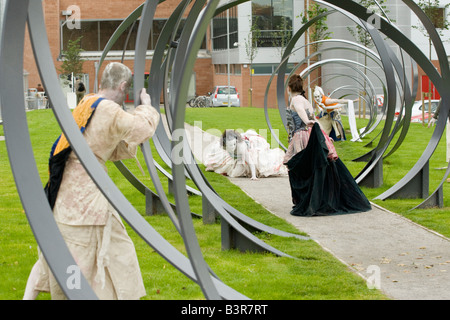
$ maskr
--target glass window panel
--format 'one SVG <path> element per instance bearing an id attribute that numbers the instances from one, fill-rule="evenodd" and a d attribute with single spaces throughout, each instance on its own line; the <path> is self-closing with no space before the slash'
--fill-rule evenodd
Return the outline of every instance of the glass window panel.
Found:
<path id="1" fill-rule="evenodd" d="M 121 21 L 115 20 L 112 20 L 108 21 L 99 21 L 99 25 L 100 49 L 103 50 L 113 34 L 118 27 L 120 25 Z M 115 43 L 111 49 L 112 50 L 123 50 L 126 40 L 128 33 L 124 32 Z"/>
<path id="2" fill-rule="evenodd" d="M 81 36 L 82 36 L 80 43 L 81 48 L 86 51 L 98 51 L 98 21 L 80 21 L 80 29 L 75 29 L 77 28 L 69 29 L 65 24 L 62 28 L 63 38 L 63 50 L 67 50 L 67 45 L 69 40 L 75 40 Z"/>
<path id="3" fill-rule="evenodd" d="M 228 26 L 227 23 L 227 13 L 226 11 L 214 17 L 212 23 L 212 36 L 213 50 L 223 50 L 229 48 L 234 48 L 233 44 L 238 41 L 238 34 L 237 7 L 232 7 L 234 8 L 229 9 L 228 16 Z M 228 29 L 229 31 L 229 42 L 227 47 L 227 39 Z"/>
<path id="4" fill-rule="evenodd" d="M 252 0 L 252 14 L 254 21 L 257 17 L 257 26 L 261 31 L 261 35 L 257 42 L 257 47 L 271 47 L 275 46 L 278 47 L 285 46 L 291 37 L 292 36 L 293 4 L 293 0 Z"/>
<path id="5" fill-rule="evenodd" d="M 233 65 L 234 69 L 233 68 L 233 73 L 237 75 L 241 75 L 241 65 L 237 64 Z"/>
<path id="6" fill-rule="evenodd" d="M 272 64 L 257 64 L 252 66 L 254 71 L 254 74 L 272 74 L 273 68 Z"/>
<path id="7" fill-rule="evenodd" d="M 157 42 L 165 24 L 167 20 L 158 19 L 153 21 L 152 38 L 151 48 L 150 46 L 149 49 L 155 49 Z"/>
<path id="8" fill-rule="evenodd" d="M 65 26 L 62 27 L 62 50 L 66 50 L 68 41 L 71 40 L 75 40 L 79 37 L 82 36 L 80 43 L 81 48 L 85 51 L 103 51 L 110 38 L 122 22 L 122 20 L 101 20 L 97 21 L 81 21 L 81 29 L 70 29 Z M 111 49 L 112 50 L 123 50 L 126 43 L 126 50 L 135 50 L 135 46 L 139 24 L 139 19 L 136 22 L 127 28 L 117 40 Z M 154 50 L 163 28 L 167 20 L 165 19 L 155 19 L 153 22 L 153 26 L 149 37 L 148 50 Z M 180 24 L 180 28 L 178 31 L 178 39 L 181 34 L 182 26 L 184 24 L 184 18 Z M 206 49 L 206 35 L 202 43 L 201 49 Z"/>

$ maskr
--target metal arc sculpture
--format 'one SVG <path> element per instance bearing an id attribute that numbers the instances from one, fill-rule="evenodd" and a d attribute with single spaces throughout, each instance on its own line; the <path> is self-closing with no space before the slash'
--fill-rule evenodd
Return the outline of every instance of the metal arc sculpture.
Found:
<path id="1" fill-rule="evenodd" d="M 193 227 L 193 215 L 188 204 L 188 192 L 202 197 L 221 218 L 221 223 L 234 232 L 250 248 L 270 252 L 279 256 L 289 256 L 259 239 L 247 228 L 305 240 L 309 238 L 271 228 L 248 217 L 222 199 L 209 183 L 199 168 L 188 144 L 184 128 L 187 87 L 201 43 L 212 18 L 220 12 L 247 1 L 233 1 L 219 7 L 216 0 L 181 1 L 171 16 L 159 39 L 154 52 L 148 88 L 153 103 L 158 109 L 162 89 L 170 85 L 170 99 L 164 102 L 170 137 L 161 123 L 152 139 L 159 156 L 173 171 L 169 175 L 153 158 L 150 143 L 142 144 L 141 150 L 157 193 L 150 193 L 158 198 L 177 230 L 182 236 L 186 248 L 187 256 L 180 252 L 157 232 L 127 200 L 101 167 L 76 125 L 59 84 L 46 33 L 41 1 L 7 1 L 4 15 L 0 48 L 0 95 L 7 150 L 18 192 L 35 238 L 60 286 L 68 299 L 97 299 L 86 279 L 82 276 L 80 289 L 73 290 L 67 285 L 68 268 L 76 264 L 59 231 L 44 193 L 34 157 L 26 119 L 22 77 L 25 28 L 27 24 L 38 69 L 56 119 L 84 167 L 98 187 L 121 216 L 148 245 L 186 276 L 199 285 L 206 299 L 247 299 L 249 298 L 226 285 L 217 277 L 205 261 Z M 412 0 L 403 1 L 419 17 L 429 32 L 437 52 L 442 71 L 441 76 L 419 49 L 396 28 L 382 18 L 380 29 L 367 28 L 375 43 L 380 63 L 385 73 L 385 86 L 388 98 L 383 108 L 387 118 L 379 143 L 369 162 L 357 179 L 361 179 L 368 174 L 382 157 L 393 138 L 391 130 L 398 89 L 403 87 L 405 106 L 409 106 L 411 97 L 415 91 L 405 82 L 396 83 L 395 78 L 401 78 L 401 65 L 387 48 L 379 33 L 386 35 L 414 60 L 429 76 L 442 96 L 441 114 L 431 140 L 420 159 L 407 175 L 392 188 L 378 197 L 385 199 L 406 185 L 420 171 L 431 156 L 443 132 L 449 111 L 450 93 L 444 89 L 450 86 L 450 74 L 447 58 L 439 37 L 425 15 Z M 134 63 L 134 96 L 138 97 L 139 90 L 144 87 L 145 58 L 148 38 L 159 1 L 147 0 L 132 13 L 118 28 L 106 46 L 101 59 L 101 63 L 118 37 L 140 18 Z M 352 1 L 330 1 L 318 1 L 351 18 L 357 23 L 364 25 L 371 14 L 363 7 Z M 314 21 L 309 21 L 295 36 L 278 69 L 277 94 L 280 104 L 284 99 L 284 74 L 289 54 L 293 50 L 295 43 Z M 117 167 L 139 192 L 148 195 L 149 189 L 130 172 L 123 163 L 116 163 Z M 159 169 L 173 184 L 175 205 L 168 201 L 157 173 Z M 189 11 L 179 39 L 174 38 L 180 22 L 189 5 Z M 191 188 L 186 185 L 186 178 L 191 179 L 199 190 Z M 407 126 L 403 124 L 402 138 L 407 133 Z M 397 119 L 395 132 L 402 126 Z M 272 129 L 266 110 L 267 125 Z M 285 124 L 285 118 L 280 108 L 280 116 Z M 168 70 L 177 70 L 176 74 Z"/>
<path id="2" fill-rule="evenodd" d="M 413 197 L 421 192 L 416 189 L 423 189 L 420 197 L 428 193 L 427 179 L 423 182 L 417 177 L 426 175 L 428 162 L 442 136 L 449 113 L 449 92 L 444 89 L 450 85 L 448 60 L 441 40 L 433 25 L 425 14 L 415 2 L 410 0 L 403 0 L 404 4 L 418 17 L 429 34 L 439 60 L 441 75 L 416 45 L 409 39 L 393 24 L 386 18 L 380 16 L 353 1 L 339 1 L 317 0 L 318 3 L 329 7 L 333 10 L 321 15 L 339 12 L 367 30 L 373 40 L 385 73 L 386 83 L 385 99 L 382 110 L 382 114 L 386 119 L 384 126 L 380 134 L 378 145 L 372 150 L 354 161 L 368 161 L 367 165 L 355 178 L 359 184 L 363 184 L 382 164 L 382 160 L 396 151 L 403 141 L 408 131 L 410 121 L 412 104 L 417 91 L 417 64 L 422 68 L 442 95 L 441 110 L 439 120 L 428 145 L 420 158 L 407 174 L 391 188 L 375 198 L 385 200 L 390 197 L 403 197 L 413 189 Z M 300 34 L 295 34 L 287 46 L 277 71 L 277 100 L 282 120 L 285 124 L 285 117 L 284 113 L 285 103 L 284 93 L 286 87 L 285 80 L 285 73 L 287 62 L 296 41 L 300 38 Z M 416 207 L 424 207 L 428 203 L 433 203 L 440 192 L 442 197 L 442 185 L 450 172 L 450 165 L 439 185 L 431 195 L 421 204 Z M 386 36 L 398 46 L 402 54 L 402 59 L 397 58 L 379 34 Z M 404 68 L 404 54 L 410 59 L 413 71 L 412 83 L 407 82 Z M 401 111 L 394 126 L 394 117 L 395 107 L 398 102 L 405 112 L 403 116 Z M 307 22 L 298 32 L 303 34 L 316 17 Z M 266 120 L 270 129 L 272 128 L 267 112 L 267 88 L 265 102 Z M 400 130 L 400 134 L 394 146 L 387 153 L 388 147 L 392 144 L 394 137 Z M 374 14 L 379 25 L 375 28 L 369 21 L 373 21 Z M 375 129 L 374 125 L 371 130 Z"/>

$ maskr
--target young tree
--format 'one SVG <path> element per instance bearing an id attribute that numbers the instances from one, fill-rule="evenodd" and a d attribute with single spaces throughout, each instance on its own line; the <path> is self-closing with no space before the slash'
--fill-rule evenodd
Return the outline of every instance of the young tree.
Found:
<path id="1" fill-rule="evenodd" d="M 273 28 L 277 31 L 271 32 L 272 46 L 278 50 L 280 58 L 282 58 L 284 54 L 285 49 L 289 42 L 292 37 L 292 25 L 293 24 L 289 23 L 289 19 L 284 16 L 283 15 L 280 19 L 278 24 Z"/>
<path id="2" fill-rule="evenodd" d="M 319 19 L 312 25 L 308 29 L 305 35 L 306 39 L 306 49 L 305 55 L 309 56 L 313 53 L 318 51 L 321 43 L 316 42 L 322 40 L 330 39 L 332 32 L 328 31 L 328 27 L 326 21 L 328 16 L 323 16 L 325 17 Z M 320 6 L 320 5 L 312 1 L 311 0 L 308 7 L 305 6 L 305 10 L 303 14 L 300 15 L 303 24 L 307 23 L 310 20 L 324 13 L 328 12 L 328 9 Z M 311 86 L 310 79 L 310 75 L 308 75 L 308 86 Z M 320 60 L 320 55 L 316 55 L 317 60 Z M 312 59 L 308 59 L 308 66 L 309 64 Z M 321 68 L 318 69 L 319 75 L 321 72 Z M 320 82 L 320 76 L 319 79 Z"/>
<path id="3" fill-rule="evenodd" d="M 372 40 L 371 36 L 364 27 L 357 25 L 354 29 L 348 26 L 347 29 L 351 35 L 355 38 L 355 40 L 364 46 L 364 47 L 371 48 L 374 46 L 373 40 Z M 377 0 L 379 1 L 371 0 L 359 0 L 358 3 L 363 6 L 367 8 L 367 12 L 377 13 L 382 16 L 390 11 L 386 9 L 385 5 L 386 0 Z M 364 75 L 368 74 L 367 73 L 367 54 L 364 54 Z M 366 81 L 364 78 L 364 94 L 366 94 Z M 365 118 L 365 104 L 363 100 L 364 107 L 363 114 Z"/>
<path id="4" fill-rule="evenodd" d="M 250 16 L 249 22 L 251 23 L 250 32 L 248 36 L 245 40 L 245 48 L 247 57 L 250 63 L 250 78 L 249 101 L 249 106 L 252 106 L 252 80 L 253 72 L 252 74 L 253 66 L 253 62 L 258 52 L 258 48 L 257 44 L 261 36 L 261 32 L 259 28 L 257 23 L 259 17 L 255 16 L 252 22 L 252 18 Z"/>
<path id="5" fill-rule="evenodd" d="M 83 74 L 83 66 L 84 60 L 82 60 L 80 54 L 83 50 L 81 48 L 80 43 L 82 36 L 74 40 L 68 40 L 67 50 L 61 52 L 64 58 L 63 62 L 60 67 L 59 71 L 63 74 L 69 74 L 73 73 L 75 77 Z"/>
<path id="6" fill-rule="evenodd" d="M 354 30 L 352 27 L 347 27 L 347 29 L 351 35 L 355 38 L 355 40 L 364 46 L 370 48 L 374 46 L 373 42 L 370 35 L 365 28 L 361 27 L 362 26 L 357 25 Z M 373 12 L 382 15 L 380 11 L 387 13 L 389 12 L 384 4 L 387 0 L 380 0 L 376 1 L 372 0 L 359 0 L 358 3 L 363 6 L 366 7 L 368 12 Z M 379 3 L 380 7 L 376 4 Z"/>
<path id="7" fill-rule="evenodd" d="M 314 43 L 318 41 L 323 40 L 330 39 L 332 32 L 328 31 L 328 27 L 326 23 L 327 17 L 326 16 L 316 21 L 308 30 L 308 43 L 313 43 L 311 46 L 312 50 L 311 51 L 315 52 L 319 49 L 320 43 Z M 328 12 L 328 8 L 322 8 L 318 3 L 310 2 L 309 6 L 305 12 L 301 16 L 303 24 L 307 22 L 315 17 L 324 13 Z"/>

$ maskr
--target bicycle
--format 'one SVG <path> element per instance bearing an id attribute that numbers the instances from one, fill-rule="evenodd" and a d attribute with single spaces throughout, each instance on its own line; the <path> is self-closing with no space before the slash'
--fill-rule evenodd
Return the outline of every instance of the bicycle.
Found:
<path id="1" fill-rule="evenodd" d="M 187 102 L 190 107 L 194 107 L 194 103 L 196 98 L 195 97 L 191 99 Z"/>
<path id="2" fill-rule="evenodd" d="M 203 108 L 212 106 L 211 105 L 211 102 L 209 96 L 200 96 L 196 97 L 193 103 L 193 107 Z"/>

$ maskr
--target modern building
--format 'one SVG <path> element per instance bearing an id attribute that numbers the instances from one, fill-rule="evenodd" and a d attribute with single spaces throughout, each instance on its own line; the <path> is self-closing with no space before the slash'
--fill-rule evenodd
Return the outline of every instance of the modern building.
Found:
<path id="1" fill-rule="evenodd" d="M 203 95 L 212 90 L 215 85 L 231 85 L 236 87 L 240 95 L 242 107 L 249 105 L 249 92 L 252 85 L 254 107 L 262 107 L 264 103 L 264 94 L 268 80 L 281 57 L 282 43 L 286 43 L 293 30 L 300 27 L 300 18 L 295 16 L 294 12 L 302 13 L 304 6 L 303 1 L 291 0 L 257 0 L 247 2 L 230 9 L 214 18 L 206 35 L 204 43 L 198 53 L 191 85 L 191 95 Z M 61 66 L 68 43 L 81 37 L 80 44 L 82 49 L 81 56 L 85 61 L 83 66 L 84 80 L 90 93 L 96 90 L 95 80 L 101 76 L 102 67 L 96 75 L 97 64 L 110 37 L 122 21 L 132 13 L 143 2 L 139 0 L 117 1 L 57 0 L 43 0 L 43 6 L 50 47 L 57 69 Z M 108 54 L 106 62 L 123 60 L 132 70 L 133 64 L 135 42 L 139 20 L 131 29 L 127 30 Z M 177 0 L 166 0 L 158 5 L 149 41 L 146 69 L 149 73 L 154 48 L 160 32 L 165 22 L 179 3 Z M 258 43 L 258 49 L 255 58 L 251 62 L 246 54 L 246 42 L 250 40 L 249 33 L 252 22 L 252 16 L 259 16 L 259 26 L 262 36 Z M 30 43 L 26 34 L 24 69 L 29 73 L 28 80 L 31 89 L 41 83 L 34 60 Z M 275 107 L 274 89 L 271 89 L 269 107 Z M 70 91 L 65 77 L 61 81 L 66 91 Z M 298 52 L 296 57 L 303 57 L 303 53 Z"/>
<path id="2" fill-rule="evenodd" d="M 268 84 L 281 59 L 284 46 L 290 38 L 302 25 L 302 16 L 308 6 L 315 2 L 311 0 L 252 0 L 241 4 L 214 17 L 206 34 L 204 43 L 198 53 L 190 86 L 191 95 L 203 95 L 212 90 L 214 86 L 229 84 L 236 87 L 240 95 L 242 106 L 263 107 L 266 90 L 268 93 L 267 105 L 271 108 L 276 107 L 275 82 L 268 89 Z M 118 0 L 99 1 L 85 0 L 42 0 L 50 48 L 57 68 L 61 66 L 69 40 L 74 40 L 81 36 L 82 57 L 85 61 L 83 66 L 84 80 L 90 93 L 95 91 L 95 79 L 100 77 L 102 70 L 96 75 L 96 67 L 105 45 L 122 20 L 129 16 L 143 1 L 139 0 L 118 1 Z M 368 63 L 367 76 L 373 84 L 375 93 L 382 94 L 382 89 L 378 79 L 382 73 L 376 63 L 364 60 L 364 55 L 348 48 L 333 49 L 341 44 L 330 42 L 321 46 L 322 54 L 310 61 L 305 61 L 305 56 L 313 52 L 310 46 L 305 46 L 306 42 L 305 37 L 301 37 L 297 43 L 293 54 L 289 59 L 288 69 L 291 70 L 300 64 L 298 72 L 317 62 L 338 59 L 352 60 L 362 65 Z M 329 62 L 308 75 L 307 82 L 312 86 L 321 85 L 326 93 L 330 93 L 339 88 L 341 95 L 356 95 L 363 89 L 361 72 L 364 68 Z M 411 27 L 417 24 L 417 19 L 401 0 L 386 0 L 384 4 L 386 13 L 404 33 L 413 38 L 427 56 L 429 51 L 427 37 Z M 109 61 L 120 61 L 123 56 L 124 62 L 133 70 L 134 52 L 134 42 L 136 38 L 138 21 L 132 28 L 126 31 L 109 53 L 103 66 Z M 146 70 L 151 73 L 150 68 L 153 50 L 162 27 L 179 3 L 179 0 L 165 0 L 158 5 L 149 41 Z M 349 41 L 356 41 L 349 29 L 355 29 L 355 22 L 338 12 L 328 15 L 326 22 L 332 39 L 343 39 Z M 27 81 L 29 88 L 35 88 L 40 81 L 30 43 L 26 33 L 24 70 L 28 74 Z M 252 58 L 248 48 L 252 33 L 258 46 Z M 443 42 L 449 38 L 449 31 L 444 31 Z M 408 75 L 412 72 L 409 65 L 404 65 Z M 400 56 L 399 49 L 392 45 L 393 50 Z M 441 0 L 442 6 L 450 2 L 450 0 Z M 251 31 L 257 25 L 258 33 Z M 319 1 L 323 8 L 329 8 Z M 222 5 L 228 1 L 219 1 Z M 449 50 L 448 40 L 445 44 Z"/>
<path id="3" fill-rule="evenodd" d="M 414 42 L 427 58 L 428 56 L 435 66 L 439 71 L 439 66 L 436 54 L 433 47 L 429 48 L 429 37 L 421 26 L 418 17 L 400 0 L 386 0 L 382 5 L 387 17 L 400 29 L 403 34 Z M 381 94 L 381 87 L 377 86 L 378 81 L 377 77 L 383 77 L 381 70 L 373 60 L 364 58 L 364 55 L 349 52 L 349 50 L 332 50 L 324 52 L 321 59 L 346 59 L 355 61 L 368 66 L 367 75 L 375 87 L 377 93 Z M 322 68 L 322 83 L 327 92 L 331 92 L 336 88 L 350 85 L 350 81 L 346 81 L 341 77 L 336 77 L 336 74 L 344 74 L 355 75 L 355 72 L 349 72 L 347 66 L 335 64 L 331 67 Z M 351 41 L 355 41 L 355 37 L 351 33 L 349 29 L 355 30 L 355 23 L 349 19 L 339 14 L 331 14 L 327 21 L 328 25 L 332 27 L 333 34 L 332 39 L 343 39 Z M 399 50 L 398 46 L 388 39 L 385 39 L 398 58 L 400 62 L 404 63 L 407 78 L 410 84 L 412 83 L 412 69 L 411 62 L 407 54 Z M 419 101 L 422 97 L 422 91 L 428 91 L 428 78 L 419 67 L 418 72 L 418 91 L 415 99 Z M 446 49 L 449 60 L 450 58 L 450 30 L 445 30 L 437 28 Z M 444 7 L 450 3 L 450 0 L 440 0 L 439 3 L 440 8 L 435 9 L 439 11 L 441 19 L 448 19 L 448 10 Z M 432 85 L 433 99 L 439 99 L 439 95 Z M 342 90 L 341 94 L 350 94 L 351 88 L 348 91 Z M 374 6 L 367 9 L 370 10 L 380 11 Z M 329 47 L 337 46 L 334 42 L 329 45 Z M 372 45 L 371 50 L 376 50 Z M 439 27 L 439 21 L 435 24 Z"/>

